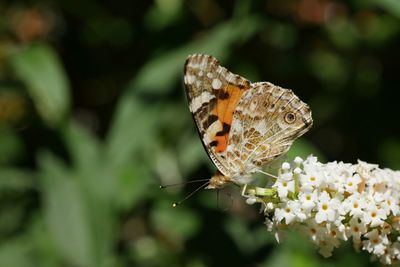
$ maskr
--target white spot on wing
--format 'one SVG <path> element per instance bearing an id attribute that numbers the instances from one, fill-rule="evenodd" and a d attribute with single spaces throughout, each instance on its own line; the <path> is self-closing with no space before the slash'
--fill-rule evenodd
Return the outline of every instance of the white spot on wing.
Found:
<path id="1" fill-rule="evenodd" d="M 218 79 L 213 79 L 212 84 L 213 89 L 217 90 L 221 88 L 222 84 L 222 82 Z"/>
<path id="2" fill-rule="evenodd" d="M 192 99 L 191 103 L 190 104 L 190 108 L 192 112 L 196 112 L 203 104 L 203 103 L 208 102 L 212 99 L 216 97 L 207 91 L 203 91 L 202 94 Z"/>
<path id="3" fill-rule="evenodd" d="M 184 77 L 185 83 L 190 84 L 192 84 L 196 79 L 196 77 L 192 75 L 187 75 Z"/>

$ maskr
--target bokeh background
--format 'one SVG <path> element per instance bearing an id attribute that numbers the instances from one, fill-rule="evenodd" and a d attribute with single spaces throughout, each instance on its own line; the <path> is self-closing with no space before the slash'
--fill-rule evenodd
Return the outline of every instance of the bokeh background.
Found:
<path id="1" fill-rule="evenodd" d="M 160 190 L 159 185 L 209 178 L 215 170 L 202 147 L 188 109 L 182 86 L 182 70 L 186 55 L 193 53 L 209 53 L 218 58 L 225 67 L 254 81 L 269 81 L 292 90 L 313 109 L 314 125 L 310 132 L 296 142 L 287 158 L 317 154 L 322 161 L 341 160 L 354 163 L 359 159 L 391 168 L 400 168 L 399 107 L 400 5 L 398 0 L 291 0 L 221 1 L 211 0 L 97 1 L 93 0 L 27 1 L 9 1 L 0 2 L 0 266 L 14 267 L 47 266 L 85 267 L 100 266 L 185 266 L 189 267 L 218 266 L 375 266 L 366 253 L 355 253 L 351 246 L 342 247 L 329 259 L 322 258 L 306 240 L 291 232 L 279 246 L 266 229 L 257 207 L 244 204 L 238 188 L 231 187 L 218 194 L 204 190 L 173 210 L 170 205 L 194 190 L 194 184 Z"/>

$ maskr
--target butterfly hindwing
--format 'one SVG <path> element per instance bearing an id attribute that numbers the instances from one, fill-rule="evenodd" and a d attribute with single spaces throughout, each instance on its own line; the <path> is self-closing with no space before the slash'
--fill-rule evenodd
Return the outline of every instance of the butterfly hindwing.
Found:
<path id="1" fill-rule="evenodd" d="M 210 157 L 218 168 L 224 175 L 228 175 L 232 174 L 226 161 L 226 151 L 229 140 L 228 140 L 232 125 L 233 115 L 242 96 L 250 87 L 251 83 L 247 80 L 230 72 L 225 68 L 219 65 L 218 61 L 214 57 L 207 55 L 196 54 L 188 57 L 185 64 L 184 77 L 184 81 L 190 110 L 193 116 L 203 143 Z"/>
<path id="2" fill-rule="evenodd" d="M 227 152 L 227 160 L 230 169 L 237 173 L 246 173 L 253 172 L 287 152 L 293 141 L 307 131 L 312 126 L 311 109 L 303 102 L 290 90 L 279 87 L 267 82 L 253 83 L 251 89 L 247 91 L 242 97 L 234 113 L 231 132 L 230 133 Z"/>

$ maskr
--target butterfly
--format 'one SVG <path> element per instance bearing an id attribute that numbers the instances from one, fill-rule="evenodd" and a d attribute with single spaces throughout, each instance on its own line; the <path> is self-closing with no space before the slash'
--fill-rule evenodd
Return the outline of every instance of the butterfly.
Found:
<path id="1" fill-rule="evenodd" d="M 287 152 L 294 140 L 302 135 L 310 129 L 313 122 L 309 106 L 300 100 L 291 90 L 280 87 L 268 82 L 260 82 L 252 83 L 248 80 L 227 70 L 212 56 L 203 54 L 195 54 L 188 56 L 184 66 L 184 83 L 190 111 L 196 124 L 200 138 L 210 158 L 217 168 L 217 172 L 209 179 L 206 189 L 218 189 L 229 183 L 242 184 L 248 183 L 252 175 L 257 172 L 262 172 L 262 168 Z"/>

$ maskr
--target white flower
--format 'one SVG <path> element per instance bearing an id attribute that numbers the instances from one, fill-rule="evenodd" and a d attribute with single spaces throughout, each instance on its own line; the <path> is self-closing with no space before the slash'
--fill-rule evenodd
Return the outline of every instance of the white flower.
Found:
<path id="1" fill-rule="evenodd" d="M 361 235 L 365 233 L 367 230 L 366 225 L 363 223 L 357 218 L 352 218 L 349 222 L 348 230 L 348 234 L 353 237 L 353 240 L 361 241 Z"/>
<path id="2" fill-rule="evenodd" d="M 398 198 L 396 198 L 392 196 L 389 194 L 385 194 L 384 200 L 383 201 L 380 205 L 382 208 L 383 209 L 385 210 L 386 214 L 392 213 L 392 215 L 396 216 L 400 215 L 399 201 Z"/>
<path id="3" fill-rule="evenodd" d="M 386 179 L 387 174 L 384 170 L 380 169 L 374 169 L 370 171 L 370 172 L 367 176 L 368 178 L 363 177 L 360 173 L 360 176 L 366 181 L 368 181 L 369 187 L 375 192 L 383 192 L 385 189 L 385 183 L 387 179 Z"/>
<path id="4" fill-rule="evenodd" d="M 295 161 L 293 161 L 296 167 L 300 167 L 303 162 L 303 159 L 302 158 L 297 156 L 294 160 Z"/>
<path id="5" fill-rule="evenodd" d="M 392 259 L 395 259 L 395 257 L 393 257 L 391 250 L 391 248 L 387 248 L 386 250 L 385 248 L 385 253 L 381 256 L 380 257 L 380 262 L 386 265 L 391 265 L 392 263 Z"/>
<path id="6" fill-rule="evenodd" d="M 282 181 L 292 181 L 293 179 L 293 173 L 291 172 L 285 172 L 287 173 L 283 173 L 279 175 L 279 179 Z"/>
<path id="7" fill-rule="evenodd" d="M 312 168 L 322 166 L 322 163 L 319 162 L 317 158 L 318 157 L 315 157 L 311 155 L 307 157 L 306 160 L 303 161 L 304 168 L 307 172 L 309 167 L 311 167 Z"/>
<path id="8" fill-rule="evenodd" d="M 278 171 L 279 175 L 273 186 L 274 190 L 268 187 L 264 188 L 250 186 L 242 190 L 248 204 L 261 203 L 261 212 L 266 215 L 266 223 L 269 232 L 273 233 L 278 242 L 288 228 L 303 233 L 316 245 L 323 256 L 328 257 L 332 255 L 333 250 L 350 237 L 354 248 L 358 251 L 362 249 L 367 251 L 386 265 L 400 261 L 400 171 L 393 171 L 359 161 L 359 163 L 354 165 L 341 162 L 319 163 L 315 157 L 310 156 L 305 160 L 298 158 L 291 163 L 284 163 Z M 262 189 L 255 194 L 254 188 Z"/>
<path id="9" fill-rule="evenodd" d="M 319 253 L 326 258 L 332 256 L 332 252 L 334 248 L 338 247 L 340 245 L 340 241 L 338 239 L 330 237 L 329 237 L 324 240 L 321 240 L 319 243 L 319 248 L 320 246 Z"/>
<path id="10" fill-rule="evenodd" d="M 310 238 L 315 244 L 319 244 L 319 241 L 325 237 L 326 233 L 326 227 L 323 226 L 315 222 L 315 220 L 310 219 L 308 220 L 307 220 L 301 229 L 301 231 L 305 236 Z"/>
<path id="11" fill-rule="evenodd" d="M 262 204 L 261 211 L 259 212 L 263 213 L 267 213 L 271 211 L 275 208 L 273 203 L 269 202 L 265 203 L 266 202 L 262 202 L 263 206 Z"/>
<path id="12" fill-rule="evenodd" d="M 344 187 L 345 182 L 345 178 L 342 176 L 335 176 L 331 177 L 327 177 L 327 187 L 331 189 L 333 190 L 331 191 L 336 191 L 340 193 L 341 194 L 343 194 L 345 190 L 345 185 Z M 326 176 L 328 176 L 327 174 Z"/>
<path id="13" fill-rule="evenodd" d="M 317 188 L 321 186 L 325 181 L 325 177 L 324 173 L 315 169 L 315 170 L 310 171 L 300 175 L 301 178 L 300 181 L 302 185 L 309 185 L 315 188 Z"/>
<path id="14" fill-rule="evenodd" d="M 380 190 L 375 190 L 379 187 L 381 187 L 384 185 L 380 184 L 376 184 L 374 187 L 373 200 L 376 204 L 380 204 L 381 202 L 385 201 L 385 194 Z"/>
<path id="15" fill-rule="evenodd" d="M 356 169 L 358 174 L 364 179 L 366 179 L 370 178 L 371 174 L 371 172 L 379 167 L 379 165 L 374 164 L 370 164 L 366 162 L 364 162 L 360 160 L 358 160 L 357 169 Z"/>
<path id="16" fill-rule="evenodd" d="M 374 227 L 382 225 L 387 217 L 385 211 L 379 208 L 373 203 L 368 203 L 365 208 L 364 216 L 362 219 L 362 221 L 366 224 L 370 224 L 371 227 Z"/>
<path id="17" fill-rule="evenodd" d="M 337 224 L 339 225 L 333 224 L 327 224 L 326 226 L 327 230 L 327 234 L 332 238 L 339 239 L 346 241 L 348 238 L 346 232 L 346 227 L 341 223 Z"/>
<path id="18" fill-rule="evenodd" d="M 315 216 L 315 219 L 317 223 L 321 223 L 325 221 L 329 221 L 332 222 L 336 220 L 338 216 L 338 208 L 340 203 L 338 199 L 333 198 L 332 200 L 329 195 L 326 191 L 324 191 L 319 195 L 318 200 L 318 211 Z"/>
<path id="19" fill-rule="evenodd" d="M 392 255 L 398 259 L 400 259 L 400 243 L 396 241 L 392 243 L 391 250 Z"/>
<path id="20" fill-rule="evenodd" d="M 364 210 L 366 204 L 364 198 L 357 192 L 345 199 L 341 206 L 340 211 L 342 215 L 346 215 L 348 213 L 354 218 L 360 218 L 364 216 L 364 213 L 363 208 Z"/>
<path id="21" fill-rule="evenodd" d="M 354 193 L 356 192 L 358 188 L 358 184 L 360 184 L 362 180 L 361 181 L 361 177 L 357 174 L 356 174 L 352 176 L 351 176 L 346 179 L 345 188 L 346 191 L 350 193 Z"/>
<path id="22" fill-rule="evenodd" d="M 281 169 L 284 173 L 289 171 L 290 169 L 290 163 L 286 162 L 282 163 Z"/>
<path id="23" fill-rule="evenodd" d="M 348 168 L 347 164 L 345 164 L 341 162 L 337 163 L 338 162 L 333 162 L 326 164 L 326 168 L 324 172 L 325 174 L 327 187 L 342 194 L 345 190 L 345 183 L 346 179 L 352 175 Z"/>
<path id="24" fill-rule="evenodd" d="M 373 253 L 379 256 L 383 255 L 385 252 L 386 247 L 389 242 L 387 236 L 385 235 L 380 235 L 377 229 L 375 229 L 370 232 L 369 232 L 364 235 L 369 240 L 364 240 L 363 243 L 363 249 L 369 251 L 367 252 Z"/>
<path id="25" fill-rule="evenodd" d="M 309 190 L 305 190 L 305 192 L 300 192 L 298 197 L 302 207 L 304 211 L 309 212 L 316 206 L 316 202 L 318 201 L 318 194 L 317 190 L 313 190 L 307 189 Z"/>
<path id="26" fill-rule="evenodd" d="M 294 192 L 295 190 L 295 184 L 294 180 L 290 181 L 287 181 L 277 180 L 273 186 L 273 187 L 277 189 L 278 195 L 280 199 L 286 199 L 288 192 Z"/>
<path id="27" fill-rule="evenodd" d="M 279 222 L 285 219 L 285 224 L 289 224 L 294 220 L 300 215 L 303 220 L 304 216 L 302 214 L 299 203 L 295 201 L 288 201 L 280 208 L 276 208 L 275 211 L 275 216 L 276 218 Z"/>
<path id="28" fill-rule="evenodd" d="M 384 222 L 380 227 L 380 233 L 382 234 L 389 235 L 392 231 L 392 226 L 388 223 L 385 221 Z"/>

